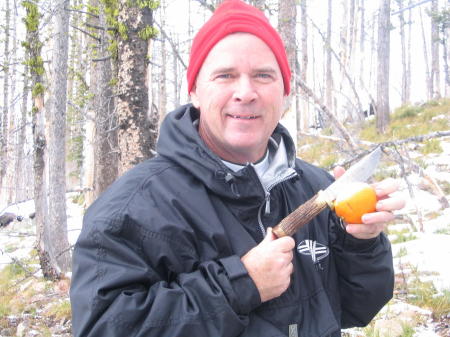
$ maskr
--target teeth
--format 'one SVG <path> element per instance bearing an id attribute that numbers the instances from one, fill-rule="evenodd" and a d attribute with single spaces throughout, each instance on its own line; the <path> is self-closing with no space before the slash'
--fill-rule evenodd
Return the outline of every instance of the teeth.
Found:
<path id="1" fill-rule="evenodd" d="M 251 116 L 234 116 L 234 115 L 231 117 L 238 119 L 245 119 L 249 120 L 250 119 L 254 119 L 257 117 Z"/>

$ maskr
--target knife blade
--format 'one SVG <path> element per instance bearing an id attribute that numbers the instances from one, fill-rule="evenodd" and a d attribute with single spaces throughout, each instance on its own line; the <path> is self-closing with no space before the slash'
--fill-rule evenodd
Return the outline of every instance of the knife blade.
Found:
<path id="1" fill-rule="evenodd" d="M 296 231 L 302 227 L 328 206 L 333 210 L 333 203 L 339 193 L 349 182 L 365 182 L 371 177 L 380 160 L 382 151 L 379 146 L 351 167 L 339 178 L 324 190 L 320 190 L 315 196 L 300 206 L 286 217 L 277 225 L 273 229 L 273 233 L 278 237 L 289 236 L 293 235 Z"/>

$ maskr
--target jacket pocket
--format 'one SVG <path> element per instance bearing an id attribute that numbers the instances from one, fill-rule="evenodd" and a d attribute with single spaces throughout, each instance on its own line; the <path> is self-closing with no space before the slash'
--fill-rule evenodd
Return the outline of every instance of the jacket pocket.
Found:
<path id="1" fill-rule="evenodd" d="M 328 296 L 323 288 L 318 290 L 311 296 L 302 299 L 301 303 L 302 307 L 302 318 L 299 327 L 301 337 L 323 337 L 331 335 L 340 330 L 340 325 L 338 322 L 330 304 Z"/>

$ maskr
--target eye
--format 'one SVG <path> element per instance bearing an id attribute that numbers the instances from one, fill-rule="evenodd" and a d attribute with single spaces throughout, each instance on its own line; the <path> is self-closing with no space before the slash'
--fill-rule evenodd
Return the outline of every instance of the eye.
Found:
<path id="1" fill-rule="evenodd" d="M 216 75 L 215 79 L 223 80 L 230 79 L 232 78 L 232 74 L 228 73 L 221 73 L 217 75 Z"/>
<path id="2" fill-rule="evenodd" d="M 268 82 L 272 81 L 274 77 L 273 76 L 271 73 L 263 72 L 259 73 L 258 72 L 255 76 L 256 79 L 262 82 Z"/>
<path id="3" fill-rule="evenodd" d="M 259 73 L 258 75 L 257 73 L 257 77 L 264 78 L 271 78 L 271 75 L 266 73 Z"/>

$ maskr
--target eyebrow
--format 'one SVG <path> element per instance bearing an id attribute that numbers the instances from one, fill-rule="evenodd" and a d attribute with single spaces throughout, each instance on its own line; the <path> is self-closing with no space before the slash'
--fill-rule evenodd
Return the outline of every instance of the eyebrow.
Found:
<path id="1" fill-rule="evenodd" d="M 220 67 L 222 68 L 218 68 L 214 70 L 211 74 L 212 75 L 216 75 L 222 73 L 226 73 L 230 72 L 235 71 L 235 68 L 233 67 Z"/>
<path id="2" fill-rule="evenodd" d="M 232 72 L 236 70 L 236 68 L 234 67 L 220 67 L 222 68 L 218 68 L 211 73 L 211 75 L 216 75 L 216 74 Z M 274 68 L 270 67 L 260 67 L 262 68 L 257 68 L 253 70 L 253 72 L 260 73 L 272 73 L 272 74 L 276 73 L 276 70 Z"/>
<path id="3" fill-rule="evenodd" d="M 258 68 L 257 67 L 256 72 L 273 73 L 276 73 L 276 70 L 274 68 L 270 67 L 263 67 L 262 68 Z"/>

